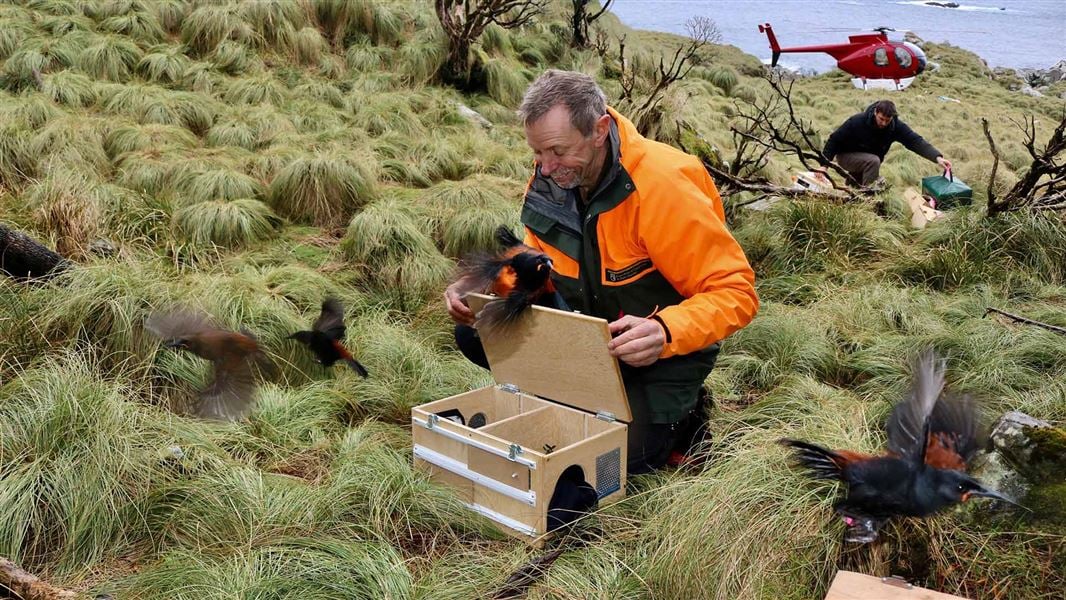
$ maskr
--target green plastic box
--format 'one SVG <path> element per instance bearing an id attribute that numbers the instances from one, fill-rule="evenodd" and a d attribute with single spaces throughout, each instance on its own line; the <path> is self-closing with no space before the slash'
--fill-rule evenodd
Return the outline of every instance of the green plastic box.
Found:
<path id="1" fill-rule="evenodd" d="M 926 177 L 922 179 L 922 185 L 923 193 L 931 197 L 936 202 L 934 207 L 938 210 L 946 210 L 962 205 L 970 205 L 972 201 L 972 189 L 960 179 L 953 177 L 950 170 L 941 175 Z"/>

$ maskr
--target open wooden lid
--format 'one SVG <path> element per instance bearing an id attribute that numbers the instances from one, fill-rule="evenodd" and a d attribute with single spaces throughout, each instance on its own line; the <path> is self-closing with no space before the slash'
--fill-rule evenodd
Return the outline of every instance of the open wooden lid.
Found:
<path id="1" fill-rule="evenodd" d="M 611 338 L 606 320 L 576 313 L 537 306 L 533 306 L 518 322 L 508 328 L 479 332 L 496 383 L 516 385 L 523 393 L 531 394 L 592 413 L 607 412 L 619 421 L 630 422 L 632 417 L 617 359 L 609 355 L 607 345 Z M 493 297 L 479 294 L 468 294 L 465 299 L 475 314 Z"/>

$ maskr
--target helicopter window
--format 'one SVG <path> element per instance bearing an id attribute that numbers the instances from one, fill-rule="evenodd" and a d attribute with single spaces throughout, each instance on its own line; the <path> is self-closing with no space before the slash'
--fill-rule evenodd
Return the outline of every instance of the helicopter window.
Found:
<path id="1" fill-rule="evenodd" d="M 889 62 L 888 57 L 887 50 L 882 47 L 875 49 L 874 58 L 874 62 L 876 66 L 887 66 Z"/>
<path id="2" fill-rule="evenodd" d="M 897 61 L 901 67 L 906 68 L 910 67 L 912 62 L 912 58 L 910 54 L 902 47 L 897 46 L 894 50 L 894 54 Z"/>

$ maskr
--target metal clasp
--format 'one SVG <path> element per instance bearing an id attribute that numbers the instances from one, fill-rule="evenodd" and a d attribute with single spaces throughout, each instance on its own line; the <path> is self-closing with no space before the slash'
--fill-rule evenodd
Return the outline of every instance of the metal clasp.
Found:
<path id="1" fill-rule="evenodd" d="M 426 423 L 426 428 L 432 430 L 436 426 L 439 421 L 439 415 L 435 414 L 429 414 Z"/>
<path id="2" fill-rule="evenodd" d="M 513 461 L 517 460 L 518 456 L 524 452 L 521 446 L 513 442 L 509 447 L 508 458 Z"/>

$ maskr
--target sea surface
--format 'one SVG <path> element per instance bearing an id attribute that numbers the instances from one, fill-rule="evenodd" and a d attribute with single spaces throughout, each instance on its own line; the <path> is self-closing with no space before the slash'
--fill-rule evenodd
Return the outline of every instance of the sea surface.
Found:
<path id="1" fill-rule="evenodd" d="M 889 32 L 890 38 L 901 39 L 904 31 L 912 31 L 926 41 L 950 43 L 976 53 L 994 67 L 1046 68 L 1066 58 L 1066 0 L 995 0 L 959 1 L 960 8 L 935 7 L 918 0 L 617 0 L 610 9 L 627 25 L 635 28 L 684 34 L 686 20 L 694 16 L 706 16 L 714 20 L 722 34 L 722 43 L 733 45 L 768 62 L 771 53 L 766 36 L 758 32 L 758 24 L 771 22 L 781 47 L 846 42 L 848 35 L 879 27 L 895 28 L 898 33 Z M 780 62 L 783 66 L 825 71 L 835 67 L 835 61 L 825 54 L 783 54 Z"/>

